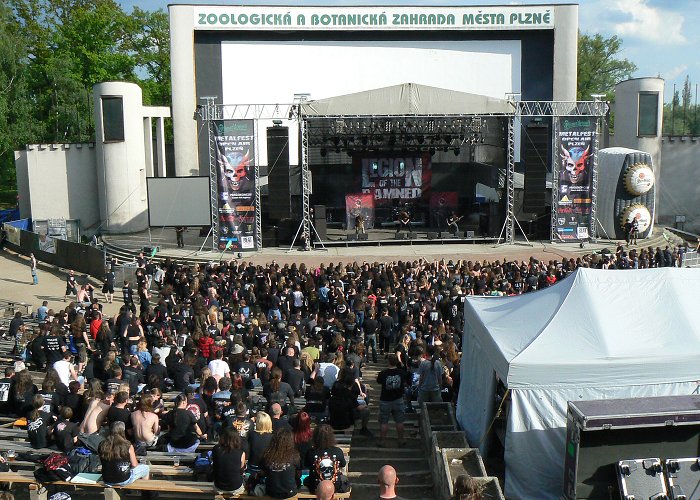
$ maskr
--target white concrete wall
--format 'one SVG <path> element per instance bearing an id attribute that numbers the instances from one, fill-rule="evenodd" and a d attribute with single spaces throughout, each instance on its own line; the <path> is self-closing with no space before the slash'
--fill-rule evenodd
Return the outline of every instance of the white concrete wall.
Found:
<path id="1" fill-rule="evenodd" d="M 22 217 L 30 217 L 38 220 L 54 218 L 76 219 L 80 221 L 81 231 L 93 229 L 100 223 L 98 198 L 96 161 L 94 144 L 48 144 L 28 145 L 27 150 L 15 152 L 18 190 L 20 197 L 20 212 Z"/>
<path id="2" fill-rule="evenodd" d="M 686 215 L 684 230 L 700 235 L 700 176 L 698 172 L 700 165 L 700 138 L 676 137 L 672 138 L 664 137 L 662 141 L 661 153 L 664 163 L 664 175 L 662 181 L 658 183 L 657 215 L 659 223 L 673 227 L 676 215 Z"/>
<path id="3" fill-rule="evenodd" d="M 555 22 L 554 37 L 553 101 L 576 101 L 577 87 L 577 54 L 578 32 L 578 5 L 573 5 L 561 5 L 553 6 Z"/>
<path id="4" fill-rule="evenodd" d="M 100 216 L 103 222 L 102 232 L 125 233 L 142 231 L 148 227 L 147 210 L 146 174 L 143 118 L 142 91 L 138 85 L 124 82 L 106 82 L 95 85 L 93 89 L 96 139 L 97 176 Z M 124 140 L 105 142 L 103 135 L 103 123 L 101 97 L 120 96 L 123 100 L 124 126 Z"/>
<path id="5" fill-rule="evenodd" d="M 197 122 L 193 118 L 197 103 L 194 72 L 194 31 L 193 27 L 194 7 L 190 5 L 169 6 L 170 18 L 170 35 L 172 106 L 173 126 L 175 146 L 175 162 L 176 176 L 184 176 L 199 175 L 199 170 L 197 146 Z"/>

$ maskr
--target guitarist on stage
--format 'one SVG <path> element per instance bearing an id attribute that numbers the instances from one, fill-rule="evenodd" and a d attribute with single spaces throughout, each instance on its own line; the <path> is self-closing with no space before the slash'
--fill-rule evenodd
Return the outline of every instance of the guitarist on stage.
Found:
<path id="1" fill-rule="evenodd" d="M 459 230 L 458 223 L 464 216 L 457 217 L 453 211 L 448 217 L 446 221 L 448 227 L 455 238 L 459 234 Z"/>
<path id="2" fill-rule="evenodd" d="M 402 211 L 399 215 L 398 222 L 398 226 L 396 232 L 397 236 L 402 230 L 406 230 L 410 234 L 412 234 L 411 224 L 411 220 L 409 215 L 407 211 Z"/>
<path id="3" fill-rule="evenodd" d="M 360 234 L 364 234 L 366 232 L 365 229 L 365 217 L 360 213 L 355 216 L 355 228 L 356 236 Z"/>

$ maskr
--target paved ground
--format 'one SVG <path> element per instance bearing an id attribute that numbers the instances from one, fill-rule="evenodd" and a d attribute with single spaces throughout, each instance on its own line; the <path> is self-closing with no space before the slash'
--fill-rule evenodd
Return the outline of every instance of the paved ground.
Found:
<path id="1" fill-rule="evenodd" d="M 62 301 L 65 290 L 65 281 L 67 273 L 54 267 L 39 263 L 38 275 L 39 279 L 39 285 L 33 286 L 27 258 L 6 250 L 0 253 L 0 299 L 27 303 L 32 305 L 34 312 L 43 300 L 49 301 L 49 308 L 64 308 L 67 303 Z M 113 304 L 104 304 L 105 313 L 111 315 L 118 313 L 121 303 L 121 294 Z M 101 283 L 92 280 L 93 285 L 97 288 L 98 298 L 103 302 L 103 296 L 101 292 Z M 76 274 L 77 280 L 81 284 L 86 282 L 87 276 Z"/>

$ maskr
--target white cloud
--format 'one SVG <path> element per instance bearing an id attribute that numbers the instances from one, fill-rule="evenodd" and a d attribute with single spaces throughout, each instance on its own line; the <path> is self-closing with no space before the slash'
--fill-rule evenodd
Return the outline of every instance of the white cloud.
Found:
<path id="1" fill-rule="evenodd" d="M 685 73 L 688 69 L 688 65 L 682 64 L 662 73 L 662 77 L 667 81 L 671 81 L 674 80 Z"/>
<path id="2" fill-rule="evenodd" d="M 613 9 L 632 16 L 630 20 L 615 24 L 615 31 L 620 35 L 641 38 L 663 44 L 682 44 L 687 41 L 682 32 L 684 19 L 681 13 L 666 11 L 648 5 L 648 0 L 615 0 Z"/>

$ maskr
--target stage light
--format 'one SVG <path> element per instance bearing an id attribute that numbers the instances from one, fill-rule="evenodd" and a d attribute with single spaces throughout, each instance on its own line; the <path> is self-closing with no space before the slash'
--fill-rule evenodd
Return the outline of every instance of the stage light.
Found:
<path id="1" fill-rule="evenodd" d="M 417 136 L 417 141 L 419 144 L 423 144 L 425 141 L 425 137 L 421 135 Z"/>
<path id="2" fill-rule="evenodd" d="M 428 151 L 431 156 L 432 156 L 436 153 L 436 149 L 434 147 L 430 147 Z"/>
<path id="3" fill-rule="evenodd" d="M 443 137 L 443 138 L 445 142 L 449 144 L 451 142 L 452 142 L 453 137 L 450 135 L 448 134 Z"/>
<path id="4" fill-rule="evenodd" d="M 366 146 L 368 144 L 369 140 L 367 136 L 363 136 L 361 139 L 361 142 L 363 146 Z"/>
<path id="5" fill-rule="evenodd" d="M 335 151 L 336 153 L 340 153 L 341 152 L 341 148 L 339 146 L 337 147 L 336 147 Z"/>
<path id="6" fill-rule="evenodd" d="M 322 157 L 326 157 L 327 153 L 327 150 L 325 148 L 321 148 L 320 151 L 320 156 Z"/>
<path id="7" fill-rule="evenodd" d="M 459 156 L 460 152 L 460 148 L 455 148 L 454 150 L 454 154 L 455 156 Z"/>
<path id="8" fill-rule="evenodd" d="M 336 136 L 332 138 L 332 141 L 335 146 L 338 146 L 340 142 L 340 137 Z"/>
<path id="9" fill-rule="evenodd" d="M 276 120 L 272 120 L 273 125 L 274 127 L 278 127 L 282 126 L 283 123 L 282 120 L 274 119 Z"/>
<path id="10" fill-rule="evenodd" d="M 449 151 L 449 147 L 448 146 L 444 146 L 443 148 L 443 152 L 447 152 Z"/>

